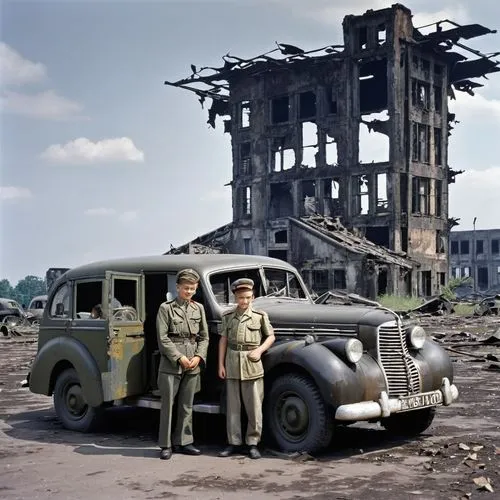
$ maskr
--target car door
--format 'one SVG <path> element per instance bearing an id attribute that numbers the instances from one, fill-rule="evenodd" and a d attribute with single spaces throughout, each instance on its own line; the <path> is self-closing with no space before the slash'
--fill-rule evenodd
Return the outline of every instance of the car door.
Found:
<path id="1" fill-rule="evenodd" d="M 105 400 L 115 400 L 143 393 L 146 388 L 146 360 L 144 326 L 145 313 L 144 292 L 144 276 L 140 274 L 107 271 L 105 282 L 105 300 L 103 304 L 103 314 L 109 319 L 108 326 L 107 352 L 108 358 L 108 372 L 103 377 L 105 396 Z"/>

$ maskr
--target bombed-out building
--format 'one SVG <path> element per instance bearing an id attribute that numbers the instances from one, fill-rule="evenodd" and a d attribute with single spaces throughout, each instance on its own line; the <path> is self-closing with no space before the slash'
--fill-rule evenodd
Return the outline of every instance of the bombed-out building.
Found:
<path id="1" fill-rule="evenodd" d="M 462 26 L 447 20 L 419 29 L 413 27 L 411 11 L 398 3 L 389 8 L 343 18 L 344 43 L 306 51 L 293 45 L 278 43 L 275 49 L 248 59 L 225 55 L 221 67 L 192 67 L 192 75 L 182 80 L 164 83 L 195 92 L 208 108 L 208 123 L 215 126 L 217 116 L 223 117 L 224 131 L 231 134 L 233 173 L 231 182 L 233 214 L 231 223 L 170 252 L 223 251 L 274 256 L 297 265 L 316 292 L 334 288 L 357 292 L 370 297 L 383 293 L 433 295 L 446 282 L 448 271 L 448 187 L 457 173 L 447 165 L 448 137 L 456 119 L 448 110 L 448 100 L 458 91 L 472 92 L 481 85 L 476 79 L 498 70 L 498 61 L 465 45 L 466 40 L 495 32 L 478 24 Z M 360 158 L 360 140 L 369 134 L 380 137 L 387 147 L 385 158 Z"/>

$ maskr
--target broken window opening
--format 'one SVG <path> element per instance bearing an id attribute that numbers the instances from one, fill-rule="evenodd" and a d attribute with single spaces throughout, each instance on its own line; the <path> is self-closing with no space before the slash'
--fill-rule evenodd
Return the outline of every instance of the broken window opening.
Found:
<path id="1" fill-rule="evenodd" d="M 494 254 L 499 254 L 500 252 L 500 240 L 496 239 L 492 239 L 491 242 L 491 253 Z"/>
<path id="2" fill-rule="evenodd" d="M 364 215 L 368 214 L 370 210 L 369 193 L 369 180 L 367 175 L 361 175 L 353 177 L 354 189 L 354 194 L 353 198 L 355 203 L 354 211 L 356 215 Z"/>
<path id="3" fill-rule="evenodd" d="M 316 180 L 304 180 L 301 185 L 302 187 L 303 213 L 306 215 L 312 215 L 317 213 L 316 206 Z"/>
<path id="4" fill-rule="evenodd" d="M 316 124 L 312 122 L 303 122 L 302 125 L 302 167 L 313 168 L 317 167 L 317 162 L 319 150 L 318 143 L 318 129 Z"/>
<path id="5" fill-rule="evenodd" d="M 294 149 L 290 148 L 286 148 L 280 147 L 280 149 L 275 152 L 274 171 L 283 171 L 288 170 L 294 167 L 296 162 L 295 153 Z"/>
<path id="6" fill-rule="evenodd" d="M 312 285 L 312 290 L 319 295 L 329 290 L 329 273 L 327 269 L 315 269 L 311 271 Z"/>
<path id="7" fill-rule="evenodd" d="M 432 295 L 432 282 L 431 271 L 421 271 L 421 293 L 422 295 L 427 297 Z"/>
<path id="8" fill-rule="evenodd" d="M 326 107 L 328 114 L 336 114 L 338 110 L 337 107 L 337 95 L 334 87 L 332 86 L 328 86 L 325 90 L 326 103 Z"/>
<path id="9" fill-rule="evenodd" d="M 421 177 L 412 177 L 412 213 L 416 214 L 425 215 L 430 215 L 430 179 Z"/>
<path id="10" fill-rule="evenodd" d="M 271 219 L 275 219 L 283 217 L 294 216 L 293 203 L 293 198 L 291 192 L 291 185 L 288 183 L 271 183 L 270 190 L 270 205 L 269 210 Z"/>
<path id="11" fill-rule="evenodd" d="M 245 128 L 250 127 L 250 116 L 251 112 L 250 107 L 250 102 L 248 101 L 242 101 L 240 104 L 240 128 Z"/>
<path id="12" fill-rule="evenodd" d="M 325 149 L 326 159 L 326 164 L 332 166 L 338 165 L 338 155 L 337 144 L 334 138 L 327 134 L 326 137 Z"/>
<path id="13" fill-rule="evenodd" d="M 377 174 L 377 199 L 376 212 L 387 212 L 388 208 L 387 179 L 387 173 Z"/>
<path id="14" fill-rule="evenodd" d="M 444 67 L 442 65 L 435 63 L 434 64 L 434 82 L 439 83 L 441 82 L 443 75 L 443 71 Z"/>
<path id="15" fill-rule="evenodd" d="M 441 217 L 443 212 L 442 207 L 443 202 L 442 199 L 442 189 L 443 184 L 441 180 L 435 180 L 435 214 L 437 217 Z"/>
<path id="16" fill-rule="evenodd" d="M 434 108 L 436 113 L 441 114 L 442 112 L 442 106 L 443 102 L 442 93 L 442 87 L 440 86 L 434 86 Z"/>
<path id="17" fill-rule="evenodd" d="M 316 96 L 315 92 L 311 91 L 307 91 L 299 94 L 299 119 L 316 118 Z"/>
<path id="18" fill-rule="evenodd" d="M 413 70 L 418 71 L 419 67 L 419 60 L 418 56 L 414 55 L 412 58 L 412 64 Z"/>
<path id="19" fill-rule="evenodd" d="M 426 125 L 419 123 L 413 122 L 412 127 L 412 160 L 423 163 L 429 163 L 430 155 L 430 127 Z"/>
<path id="20" fill-rule="evenodd" d="M 324 191 L 323 195 L 324 211 L 324 216 L 337 216 L 341 215 L 342 209 L 340 198 L 340 186 L 339 188 L 340 178 L 334 178 L 330 180 L 325 178 L 324 182 Z"/>
<path id="21" fill-rule="evenodd" d="M 446 284 L 446 273 L 444 272 L 437 272 L 436 274 L 437 282 L 440 288 L 445 286 Z"/>
<path id="22" fill-rule="evenodd" d="M 377 30 L 377 41 L 379 46 L 383 45 L 386 42 L 387 32 L 385 24 L 381 23 L 383 24 L 378 25 Z"/>
<path id="23" fill-rule="evenodd" d="M 384 59 L 359 64 L 359 99 L 360 113 L 365 114 L 382 111 L 388 108 L 388 98 L 387 61 L 384 57 Z"/>
<path id="24" fill-rule="evenodd" d="M 252 206 L 251 201 L 251 188 L 252 187 L 248 186 L 244 188 L 243 211 L 243 216 L 246 217 L 251 215 Z"/>
<path id="25" fill-rule="evenodd" d="M 442 165 L 442 154 L 441 129 L 439 128 L 434 128 L 434 164 L 438 166 Z"/>
<path id="26" fill-rule="evenodd" d="M 469 253 L 469 241 L 467 240 L 461 240 L 460 243 L 460 254 L 463 255 L 468 255 Z"/>
<path id="27" fill-rule="evenodd" d="M 383 246 L 387 248 L 389 247 L 389 226 L 367 226 L 365 229 L 365 237 L 372 242 L 378 245 Z"/>
<path id="28" fill-rule="evenodd" d="M 426 59 L 422 59 L 421 62 L 423 74 L 424 78 L 428 80 L 430 79 L 430 69 L 431 65 L 430 61 Z"/>
<path id="29" fill-rule="evenodd" d="M 346 273 L 344 269 L 334 269 L 333 272 L 333 289 L 336 290 L 344 290 L 347 288 L 346 281 Z"/>
<path id="30" fill-rule="evenodd" d="M 407 174 L 400 174 L 400 202 L 401 210 L 402 214 L 406 214 L 408 210 L 408 178 Z"/>
<path id="31" fill-rule="evenodd" d="M 446 238 L 444 234 L 441 230 L 437 230 L 436 233 L 436 252 L 437 254 L 441 254 L 446 253 Z"/>
<path id="32" fill-rule="evenodd" d="M 251 156 L 251 142 L 240 143 L 240 173 L 243 175 L 249 175 L 252 173 Z"/>
<path id="33" fill-rule="evenodd" d="M 272 99 L 271 110 L 271 119 L 273 124 L 288 122 L 290 117 L 290 100 L 288 95 L 279 97 Z"/>
<path id="34" fill-rule="evenodd" d="M 401 230 L 400 235 L 401 233 L 401 248 L 402 252 L 407 252 L 408 250 L 408 228 L 406 227 L 402 227 Z"/>
<path id="35" fill-rule="evenodd" d="M 288 262 L 288 254 L 287 250 L 269 250 L 268 252 L 268 256 L 274 258 L 275 258 Z"/>
<path id="36" fill-rule="evenodd" d="M 365 26 L 358 28 L 358 50 L 363 50 L 367 48 L 368 36 L 368 28 Z"/>
<path id="37" fill-rule="evenodd" d="M 288 234 L 287 230 L 279 230 L 281 231 L 276 231 L 274 235 L 275 244 L 286 244 L 288 241 Z"/>
<path id="38" fill-rule="evenodd" d="M 429 110 L 431 102 L 430 95 L 430 86 L 428 83 L 420 81 L 416 79 L 412 79 L 412 105 L 425 110 Z"/>
<path id="39" fill-rule="evenodd" d="M 477 282 L 479 290 L 484 290 L 488 288 L 488 268 L 486 267 L 478 267 L 477 272 Z"/>
<path id="40" fill-rule="evenodd" d="M 243 239 L 244 245 L 244 254 L 247 255 L 252 255 L 252 242 L 251 238 L 245 238 Z"/>
<path id="41" fill-rule="evenodd" d="M 484 252 L 484 241 L 482 240 L 477 240 L 476 243 L 476 254 L 483 254 Z"/>
<path id="42" fill-rule="evenodd" d="M 325 179 L 324 186 L 324 197 L 327 198 L 335 199 L 339 199 L 339 185 L 340 179 L 338 178 L 334 178 L 329 181 L 329 180 Z"/>
<path id="43" fill-rule="evenodd" d="M 377 296 L 381 296 L 387 293 L 388 287 L 388 274 L 387 269 L 379 269 L 377 280 Z"/>
<path id="44" fill-rule="evenodd" d="M 453 255 L 458 255 L 459 253 L 459 248 L 458 241 L 451 241 L 450 249 L 450 253 Z"/>
<path id="45" fill-rule="evenodd" d="M 367 115 L 362 115 L 359 132 L 359 162 L 364 163 L 369 163 L 388 162 L 390 153 L 389 122 L 388 110 L 385 110 L 380 112 Z"/>
<path id="46" fill-rule="evenodd" d="M 470 267 L 466 266 L 461 269 L 461 277 L 470 277 Z"/>

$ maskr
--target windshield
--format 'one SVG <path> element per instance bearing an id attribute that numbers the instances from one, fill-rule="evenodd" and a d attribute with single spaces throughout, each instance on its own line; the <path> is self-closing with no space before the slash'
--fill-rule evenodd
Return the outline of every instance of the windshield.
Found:
<path id="1" fill-rule="evenodd" d="M 235 303 L 234 296 L 230 290 L 231 283 L 237 279 L 244 278 L 249 278 L 253 280 L 255 284 L 254 289 L 254 294 L 256 298 L 263 297 L 274 297 L 294 299 L 308 299 L 307 293 L 296 274 L 292 272 L 275 268 L 263 267 L 243 270 L 227 271 L 210 275 L 209 279 L 211 288 L 216 300 L 219 305 L 227 305 Z"/>

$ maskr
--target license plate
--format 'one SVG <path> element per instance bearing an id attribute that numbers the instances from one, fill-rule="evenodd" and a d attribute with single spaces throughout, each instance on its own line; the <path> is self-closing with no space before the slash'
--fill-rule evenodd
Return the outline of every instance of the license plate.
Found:
<path id="1" fill-rule="evenodd" d="M 398 399 L 401 403 L 401 411 L 405 411 L 422 408 L 439 405 L 443 403 L 443 397 L 441 391 L 437 390 L 437 391 L 428 392 L 410 396 L 402 396 Z"/>

